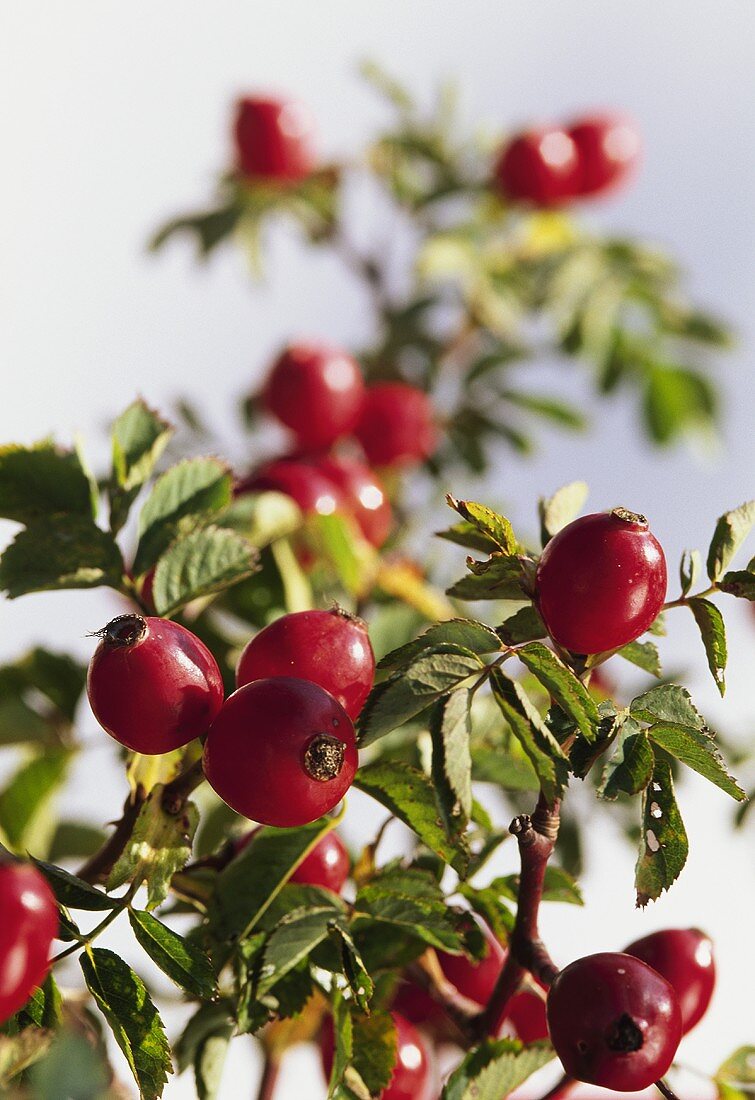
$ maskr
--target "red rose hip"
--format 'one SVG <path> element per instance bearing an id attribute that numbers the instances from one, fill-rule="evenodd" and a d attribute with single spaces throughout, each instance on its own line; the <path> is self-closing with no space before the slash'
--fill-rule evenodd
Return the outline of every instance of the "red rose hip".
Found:
<path id="1" fill-rule="evenodd" d="M 551 1040 L 566 1073 L 578 1080 L 623 1092 L 641 1091 L 662 1077 L 670 1067 L 682 1035 L 681 1013 L 675 992 L 667 980 L 640 960 L 626 954 L 600 953 L 576 960 L 557 975 L 548 993 L 547 1016 Z"/>
<path id="2" fill-rule="evenodd" d="M 289 346 L 275 362 L 268 378 L 264 393 L 264 402 L 268 410 L 295 435 L 300 446 L 313 449 L 325 448 L 353 430 L 359 417 L 364 393 L 364 384 L 360 368 L 353 358 L 341 350 L 317 343 L 301 343 Z"/>
<path id="3" fill-rule="evenodd" d="M 693 1028 L 705 1014 L 714 991 L 716 976 L 712 940 L 698 929 L 667 929 L 652 933 L 632 943 L 625 949 L 626 953 L 642 960 L 663 976 L 674 988 L 679 1002 L 682 1018 L 682 1027 L 685 1034 Z"/>
<path id="4" fill-rule="evenodd" d="M 538 608 L 552 638 L 564 648 L 580 654 L 593 654 L 623 647 L 648 629 L 662 608 L 666 594 L 667 578 L 665 557 L 662 548 L 650 531 L 645 517 L 618 507 L 612 511 L 584 516 L 564 527 L 545 547 L 536 572 L 536 600 Z"/>
<path id="5" fill-rule="evenodd" d="M 277 677 L 253 681 L 241 687 L 227 699 L 209 730 L 204 751 L 204 768 L 207 779 L 220 797 L 237 812 L 259 823 L 283 827 L 301 826 L 334 809 L 351 785 L 358 763 L 354 726 L 343 708 L 326 690 L 311 682 L 291 677 Z"/>
<path id="6" fill-rule="evenodd" d="M 311 174 L 315 167 L 314 122 L 309 109 L 303 104 L 293 100 L 268 97 L 245 97 L 238 101 L 234 126 L 237 168 L 244 177 L 292 183 L 300 180 Z"/>
<path id="7" fill-rule="evenodd" d="M 361 444 L 369 462 L 376 466 L 412 465 L 421 462 L 432 454 L 437 444 L 437 433 L 431 401 L 424 392 L 404 383 L 394 382 L 375 385 L 368 390 L 365 396 L 360 417 L 354 433 Z"/>
<path id="8" fill-rule="evenodd" d="M 162 754 L 178 748 L 205 733 L 222 705 L 224 693 L 221 674 L 213 655 L 200 639 L 180 624 L 161 618 L 129 614 L 113 619 L 101 632 L 101 641 L 90 662 L 87 681 L 88 696 L 93 713 L 105 730 L 127 748 L 148 755 Z"/>
<path id="9" fill-rule="evenodd" d="M 425 1041 L 415 1027 L 399 1013 L 395 1011 L 391 1013 L 396 1028 L 397 1040 L 396 1062 L 390 1082 L 380 1095 L 380 1100 L 434 1100 L 434 1076 L 431 1056 Z M 323 1027 L 321 1034 L 321 1056 L 325 1077 L 329 1080 L 332 1069 L 334 1054 L 334 1041 L 332 1020 Z"/>
<path id="10" fill-rule="evenodd" d="M 572 126 L 568 132 L 576 147 L 578 158 L 578 178 L 577 189 L 580 196 L 593 196 L 609 192 L 622 184 L 635 170 L 639 161 L 641 144 L 637 129 L 630 119 L 614 114 L 600 114 L 581 119 Z"/>
<path id="11" fill-rule="evenodd" d="M 58 910 L 54 895 L 43 875 L 30 863 L 0 857 L 0 1024 L 5 1021 L 25 1005 L 32 993 L 46 978 L 49 968 L 50 949 L 58 930 Z"/>
<path id="12" fill-rule="evenodd" d="M 367 541 L 377 548 L 381 547 L 389 536 L 393 521 L 392 510 L 379 479 L 367 465 L 354 459 L 330 456 L 317 461 L 316 466 L 327 478 L 341 490 L 345 503 Z"/>
<path id="13" fill-rule="evenodd" d="M 289 496 L 299 507 L 304 514 L 314 514 L 329 515 L 346 510 L 341 492 L 336 485 L 314 466 L 301 462 L 279 460 L 267 464 L 237 484 L 235 491 L 237 495 L 252 492 L 274 491 Z"/>
<path id="14" fill-rule="evenodd" d="M 363 621 L 339 609 L 296 612 L 283 616 L 267 626 L 247 644 L 241 655 L 236 672 L 237 687 L 256 680 L 279 676 L 288 676 L 310 681 L 323 688 L 339 702 L 352 720 L 356 719 L 371 689 L 374 679 L 375 661 L 366 626 Z"/>
<path id="15" fill-rule="evenodd" d="M 565 130 L 555 127 L 546 127 L 522 132 L 503 148 L 494 170 L 498 190 L 509 200 L 528 202 L 538 206 L 553 206 L 574 199 L 579 177 L 579 167 L 577 150 L 572 138 Z"/>
<path id="16" fill-rule="evenodd" d="M 315 886 L 329 890 L 336 894 L 340 893 L 349 876 L 351 863 L 348 851 L 336 831 L 332 830 L 323 837 L 297 867 L 290 877 L 289 881 L 305 885 Z M 258 831 L 253 829 L 237 839 L 233 845 L 233 855 L 237 855 L 246 848 Z"/>

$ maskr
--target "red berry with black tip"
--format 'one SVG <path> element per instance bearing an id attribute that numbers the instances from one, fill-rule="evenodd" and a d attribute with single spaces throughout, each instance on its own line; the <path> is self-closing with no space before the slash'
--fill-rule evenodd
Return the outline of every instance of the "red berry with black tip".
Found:
<path id="1" fill-rule="evenodd" d="M 314 139 L 314 120 L 307 106 L 295 100 L 258 96 L 241 98 L 237 103 L 234 127 L 237 166 L 241 175 L 253 179 L 294 183 L 313 173 L 316 163 Z"/>
<path id="2" fill-rule="evenodd" d="M 650 531 L 646 517 L 617 507 L 612 511 L 584 516 L 564 527 L 545 547 L 536 571 L 536 599 L 539 611 L 552 638 L 567 650 L 582 654 L 593 654 L 620 648 L 637 638 L 649 628 L 661 610 L 666 596 L 667 574 L 663 549 Z"/>
<path id="3" fill-rule="evenodd" d="M 200 639 L 180 624 L 161 618 L 129 614 L 113 619 L 101 632 L 101 641 L 89 664 L 87 683 L 89 701 L 95 717 L 108 733 L 127 748 L 149 756 L 167 753 L 206 733 L 222 705 L 224 694 L 222 676 L 213 655 Z"/>
<path id="4" fill-rule="evenodd" d="M 286 460 L 279 460 L 267 464 L 237 484 L 235 491 L 237 495 L 252 492 L 274 491 L 289 496 L 299 507 L 304 514 L 332 515 L 346 510 L 342 494 L 339 488 L 315 467 L 303 462 L 290 462 Z"/>
<path id="5" fill-rule="evenodd" d="M 376 467 L 418 464 L 430 456 L 437 446 L 438 438 L 433 407 L 429 398 L 423 391 L 402 382 L 390 382 L 376 385 L 370 388 L 365 395 L 360 418 L 353 433 L 362 446 L 369 462 Z"/>
<path id="6" fill-rule="evenodd" d="M 572 138 L 564 129 L 557 127 L 543 127 L 526 131 L 518 135 L 504 147 L 495 166 L 494 173 L 498 190 L 510 200 L 546 207 L 559 205 L 574 199 L 579 179 L 579 164 L 577 150 Z"/>
<path id="7" fill-rule="evenodd" d="M 374 472 L 365 464 L 351 458 L 329 456 L 316 462 L 316 467 L 334 484 L 341 490 L 345 503 L 367 541 L 379 549 L 384 544 L 390 533 L 393 522 L 392 510 L 382 485 Z"/>
<path id="8" fill-rule="evenodd" d="M 650 934 L 632 943 L 625 949 L 626 953 L 642 960 L 663 976 L 673 986 L 679 1002 L 682 1018 L 683 1033 L 687 1033 L 702 1019 L 711 1001 L 716 981 L 716 972 L 712 942 L 709 937 L 697 929 L 664 929 Z"/>
<path id="9" fill-rule="evenodd" d="M 641 143 L 637 128 L 631 120 L 621 115 L 605 113 L 584 118 L 573 124 L 568 132 L 576 147 L 578 156 L 578 178 L 577 189 L 580 196 L 595 196 L 615 190 L 632 175 L 636 169 L 640 159 Z"/>
<path id="10" fill-rule="evenodd" d="M 261 824 L 289 827 L 304 825 L 329 812 L 341 801 L 352 783 L 358 763 L 354 726 L 344 709 L 326 690 L 311 682 L 291 677 L 276 677 L 253 681 L 243 686 L 227 699 L 208 732 L 204 752 L 204 773 L 217 794 L 237 812 Z"/>
<path id="11" fill-rule="evenodd" d="M 354 429 L 360 414 L 365 388 L 360 368 L 353 358 L 342 350 L 317 343 L 300 343 L 289 346 L 279 357 L 272 368 L 264 390 L 264 405 L 277 419 L 294 433 L 300 446 L 311 449 L 326 448 Z"/>
<path id="12" fill-rule="evenodd" d="M 623 1092 L 641 1091 L 663 1077 L 672 1063 L 682 1035 L 682 1019 L 678 1001 L 672 985 L 653 969 L 631 955 L 615 953 L 600 953 L 576 960 L 557 975 L 548 993 L 547 1016 L 551 1040 L 566 1073 L 578 1080 Z"/>
<path id="13" fill-rule="evenodd" d="M 58 909 L 54 895 L 45 878 L 32 864 L 0 856 L 0 1024 L 5 1021 L 25 1005 L 32 993 L 45 979 L 49 970 L 50 949 L 58 931 Z"/>
<path id="14" fill-rule="evenodd" d="M 390 1082 L 380 1095 L 380 1100 L 434 1100 L 435 1082 L 431 1054 L 424 1039 L 415 1027 L 399 1013 L 395 1011 L 391 1013 L 396 1029 L 397 1039 L 396 1062 Z M 322 1063 L 325 1076 L 329 1080 L 332 1070 L 334 1055 L 334 1042 L 332 1019 L 326 1023 L 322 1030 L 320 1039 Z"/>
<path id="15" fill-rule="evenodd" d="M 373 685 L 375 670 L 375 661 L 366 625 L 362 620 L 337 608 L 332 610 L 311 610 L 284 615 L 267 626 L 247 644 L 240 657 L 236 672 L 236 682 L 239 687 L 256 680 L 279 676 L 294 677 L 310 681 L 328 691 L 341 705 L 353 721 L 357 718 Z"/>

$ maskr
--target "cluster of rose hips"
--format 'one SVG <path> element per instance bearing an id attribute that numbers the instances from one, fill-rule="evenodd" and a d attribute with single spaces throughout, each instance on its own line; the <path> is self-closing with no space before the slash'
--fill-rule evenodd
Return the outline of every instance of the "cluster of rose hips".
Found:
<path id="1" fill-rule="evenodd" d="M 425 393 L 403 382 L 389 382 L 366 387 L 358 364 L 346 352 L 320 343 L 300 342 L 287 347 L 272 366 L 261 396 L 264 406 L 293 436 L 292 452 L 263 466 L 236 484 L 236 494 L 275 490 L 291 497 L 305 514 L 339 514 L 351 516 L 367 542 L 378 548 L 384 544 L 392 528 L 392 510 L 375 468 L 396 468 L 416 464 L 431 455 L 438 440 L 431 402 Z"/>

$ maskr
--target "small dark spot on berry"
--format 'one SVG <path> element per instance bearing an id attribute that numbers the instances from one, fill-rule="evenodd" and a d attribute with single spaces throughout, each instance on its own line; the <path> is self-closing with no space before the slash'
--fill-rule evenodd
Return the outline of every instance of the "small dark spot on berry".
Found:
<path id="1" fill-rule="evenodd" d="M 610 1050 L 620 1053 L 629 1053 L 637 1051 L 642 1047 L 644 1040 L 642 1031 L 632 1017 L 624 1013 L 610 1025 L 606 1032 L 605 1041 Z"/>

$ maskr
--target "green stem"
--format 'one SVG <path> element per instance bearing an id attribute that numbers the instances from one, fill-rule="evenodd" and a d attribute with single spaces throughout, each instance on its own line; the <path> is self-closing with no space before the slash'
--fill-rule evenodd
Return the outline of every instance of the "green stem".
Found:
<path id="1" fill-rule="evenodd" d="M 117 904 L 95 928 L 55 956 L 49 964 L 52 966 L 88 946 L 127 909 L 141 886 L 141 880 L 132 883 L 128 891 L 119 899 Z"/>

